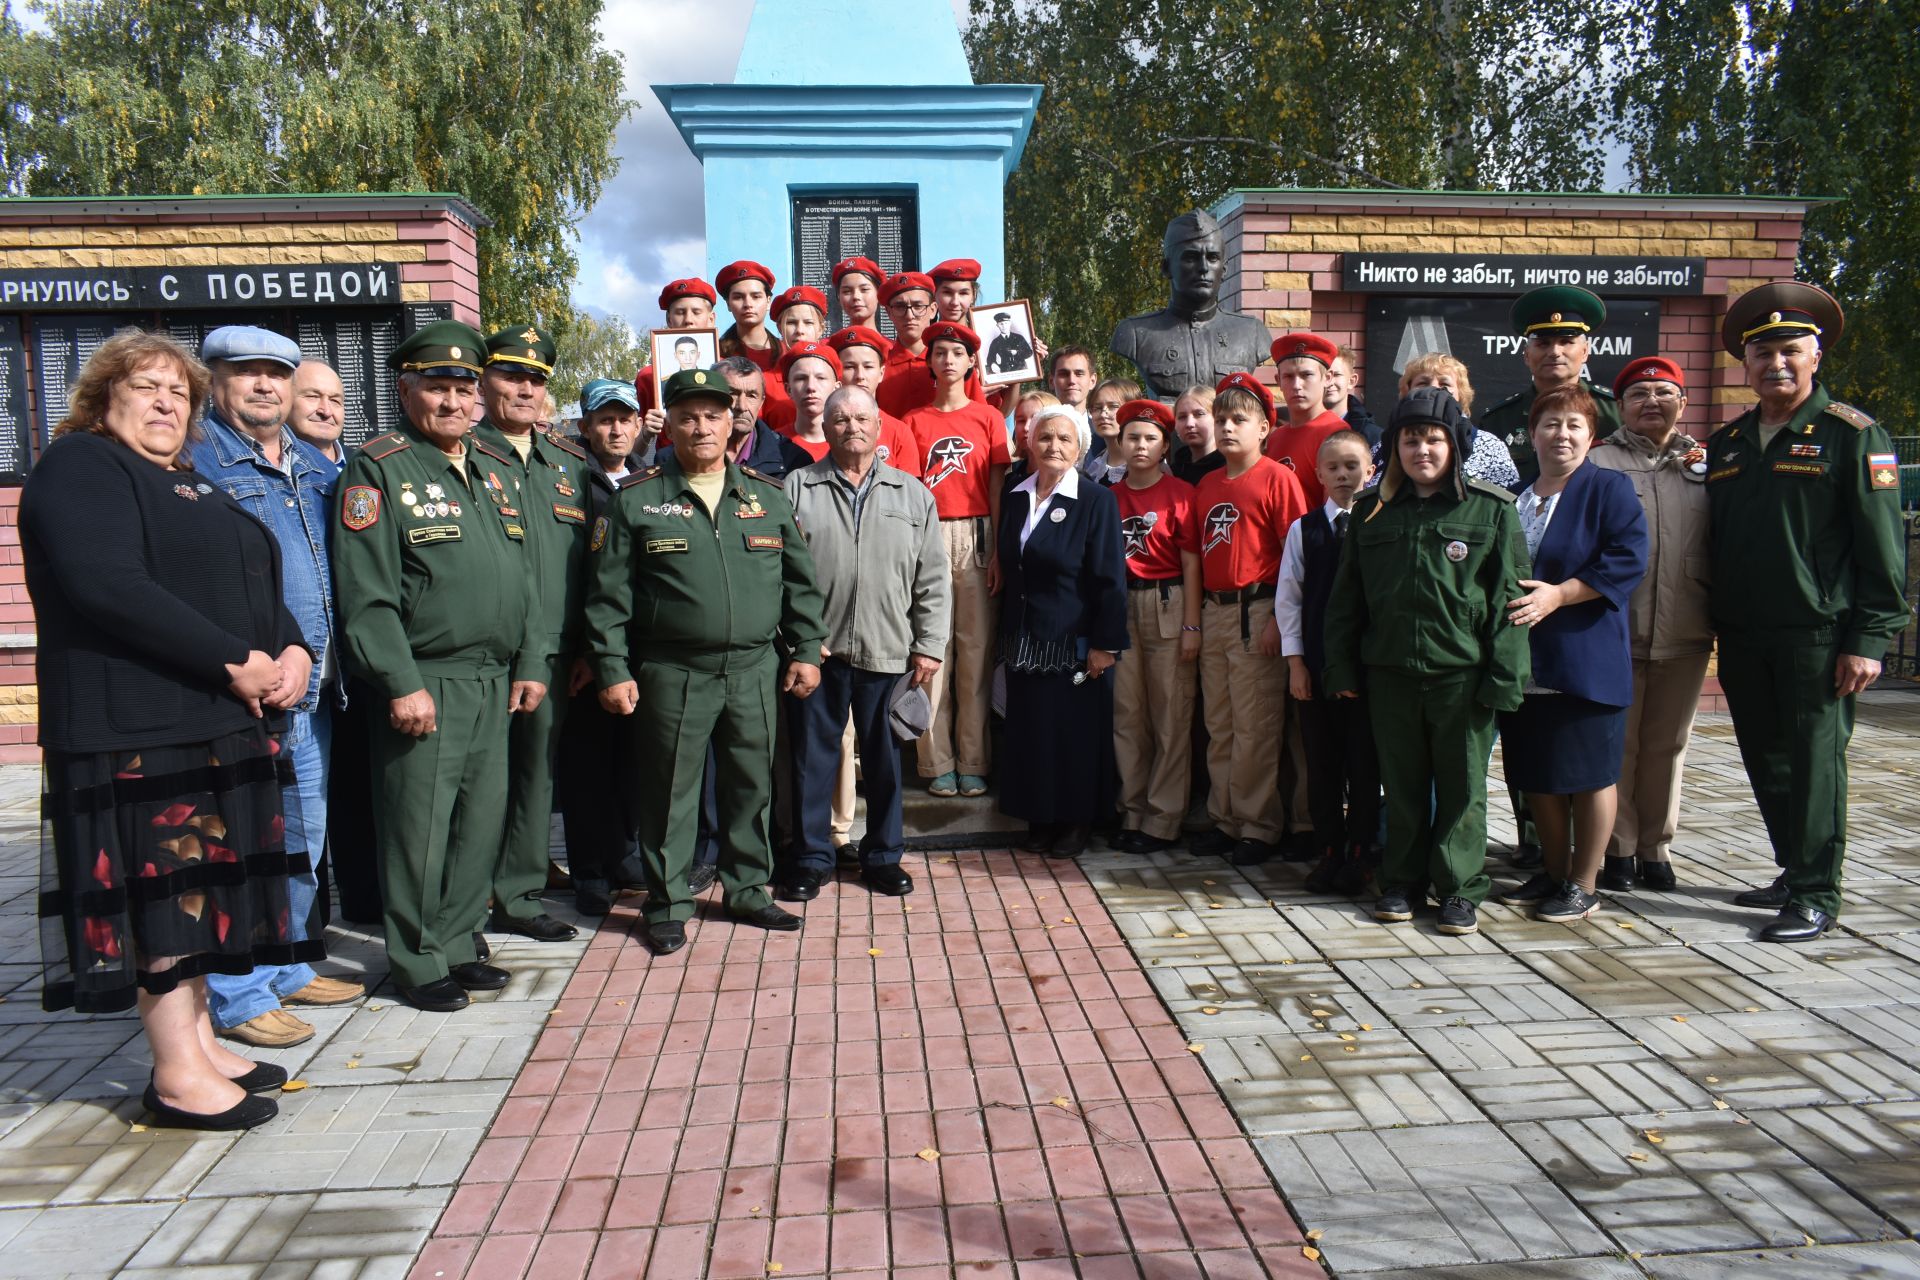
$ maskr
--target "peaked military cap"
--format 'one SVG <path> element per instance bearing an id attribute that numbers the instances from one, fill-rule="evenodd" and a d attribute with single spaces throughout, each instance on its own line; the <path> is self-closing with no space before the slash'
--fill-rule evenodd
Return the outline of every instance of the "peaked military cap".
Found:
<path id="1" fill-rule="evenodd" d="M 670 408 L 680 401 L 700 397 L 709 397 L 731 404 L 732 390 L 721 373 L 704 369 L 680 370 L 665 380 L 662 397 L 663 408 Z"/>
<path id="2" fill-rule="evenodd" d="M 1513 304 L 1510 314 L 1513 331 L 1527 338 L 1535 334 L 1588 334 L 1602 327 L 1606 319 L 1606 306 L 1599 297 L 1586 289 L 1570 285 L 1541 286 L 1524 294 Z"/>
<path id="3" fill-rule="evenodd" d="M 486 338 L 487 365 L 506 364 L 532 369 L 544 377 L 551 377 L 556 357 L 555 344 L 543 329 L 531 324 L 511 326 L 498 331 Z"/>
<path id="4" fill-rule="evenodd" d="M 485 341 L 476 329 L 460 321 L 448 319 L 436 321 L 423 327 L 399 344 L 388 358 L 388 367 L 399 372 L 410 372 L 430 377 L 478 378 L 485 356 Z"/>
<path id="5" fill-rule="evenodd" d="M 1838 302 L 1819 287 L 1796 281 L 1777 281 L 1756 287 L 1740 296 L 1729 307 L 1723 326 L 1723 340 L 1726 350 L 1736 357 L 1743 356 L 1746 344 L 1750 341 L 1789 338 L 1812 335 L 1824 338 L 1827 345 L 1838 340 L 1844 329 L 1844 313 Z"/>

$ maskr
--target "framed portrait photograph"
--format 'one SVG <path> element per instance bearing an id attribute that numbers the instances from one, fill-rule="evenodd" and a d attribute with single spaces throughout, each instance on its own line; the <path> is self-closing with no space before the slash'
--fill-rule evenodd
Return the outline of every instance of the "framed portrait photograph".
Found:
<path id="1" fill-rule="evenodd" d="M 653 373 L 653 405 L 663 404 L 664 384 L 669 377 L 682 370 L 711 368 L 717 361 L 717 330 L 710 328 L 694 329 L 654 329 L 649 331 L 651 360 Z"/>
<path id="2" fill-rule="evenodd" d="M 1033 321 L 1030 305 L 1024 298 L 975 307 L 971 313 L 971 326 L 981 339 L 981 378 L 985 387 L 1003 386 L 1042 378 L 1040 359 L 1035 351 Z"/>

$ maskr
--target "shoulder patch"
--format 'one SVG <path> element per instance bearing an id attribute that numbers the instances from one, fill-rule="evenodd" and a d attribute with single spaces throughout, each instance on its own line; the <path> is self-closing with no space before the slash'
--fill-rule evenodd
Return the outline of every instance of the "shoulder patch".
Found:
<path id="1" fill-rule="evenodd" d="M 1584 384 L 1587 391 L 1597 399 L 1610 401 L 1616 399 L 1612 390 L 1604 386 L 1590 382 Z"/>
<path id="2" fill-rule="evenodd" d="M 571 441 L 555 432 L 549 432 L 545 437 L 549 443 L 576 458 L 584 460 L 587 456 L 585 452 Z"/>
<path id="3" fill-rule="evenodd" d="M 518 464 L 518 454 L 511 456 L 496 449 L 480 437 L 476 432 L 468 436 L 475 450 L 499 461 L 513 466 Z"/>
<path id="4" fill-rule="evenodd" d="M 381 495 L 379 490 L 368 486 L 352 486 L 344 493 L 341 508 L 341 521 L 344 527 L 355 532 L 365 530 L 378 522 L 381 508 Z"/>
<path id="5" fill-rule="evenodd" d="M 369 440 L 361 446 L 361 452 L 371 460 L 378 461 L 391 454 L 411 448 L 413 443 L 399 433 L 388 433 Z"/>
<path id="6" fill-rule="evenodd" d="M 628 483 L 638 483 L 656 478 L 663 473 L 663 468 L 656 466 L 652 466 L 630 477 Z"/>
<path id="7" fill-rule="evenodd" d="M 1493 483 L 1468 476 L 1465 481 L 1468 489 L 1493 497 L 1508 503 L 1513 503 L 1517 500 L 1515 495 L 1504 487 Z"/>
<path id="8" fill-rule="evenodd" d="M 1863 430 L 1875 423 L 1874 418 L 1853 406 L 1840 401 L 1830 401 L 1824 411 L 1858 430 Z"/>
<path id="9" fill-rule="evenodd" d="M 738 469 L 745 475 L 766 484 L 781 487 L 782 482 L 742 464 Z"/>

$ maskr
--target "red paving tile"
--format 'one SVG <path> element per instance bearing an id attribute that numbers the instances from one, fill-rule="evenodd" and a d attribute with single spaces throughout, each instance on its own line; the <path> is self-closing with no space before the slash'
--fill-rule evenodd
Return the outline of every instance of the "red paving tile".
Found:
<path id="1" fill-rule="evenodd" d="M 412 1276 L 707 1280 L 870 1274 L 1020 1280 L 1322 1275 L 1299 1251 L 1300 1232 L 1247 1141 L 1076 866 L 994 852 L 936 855 L 915 872 L 920 891 L 905 900 L 878 898 L 841 881 L 808 906 L 801 934 L 764 934 L 712 919 L 696 920 L 683 953 L 654 959 L 637 939 L 634 911 L 622 907 L 600 927 Z"/>

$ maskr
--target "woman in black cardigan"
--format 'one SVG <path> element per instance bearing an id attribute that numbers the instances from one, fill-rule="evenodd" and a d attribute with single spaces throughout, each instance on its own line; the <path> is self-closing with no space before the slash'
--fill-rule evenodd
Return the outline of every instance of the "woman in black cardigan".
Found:
<path id="1" fill-rule="evenodd" d="M 1042 410 L 1031 423 L 1028 454 L 1034 471 L 1003 499 L 997 549 L 1004 593 L 1000 615 L 1000 653 L 1006 668 L 1005 742 L 999 801 L 1003 813 L 1028 820 L 1031 829 L 1020 849 L 1070 858 L 1085 850 L 1092 825 L 1112 815 L 1117 795 L 1111 680 L 1104 677 L 1128 642 L 1123 544 L 1117 505 L 1110 491 L 1081 477 L 1076 466 L 1089 444 L 1090 428 L 1076 410 L 1060 405 Z"/>
<path id="2" fill-rule="evenodd" d="M 144 1100 L 157 1125 L 209 1129 L 246 1129 L 277 1114 L 276 1103 L 254 1094 L 278 1089 L 286 1071 L 236 1056 L 216 1041 L 207 1015 L 204 974 L 249 972 L 255 962 L 285 964 L 322 955 L 289 918 L 288 875 L 305 871 L 306 853 L 286 853 L 281 788 L 292 780 L 269 719 L 304 695 L 313 659 L 282 600 L 278 547 L 269 531 L 185 461 L 185 446 L 209 376 L 191 354 L 164 336 L 125 329 L 95 351 L 74 385 L 70 409 L 25 485 L 19 512 L 24 571 L 36 615 L 46 829 L 42 873 L 43 1007 L 93 1013 L 138 1008 L 155 1060 Z"/>

